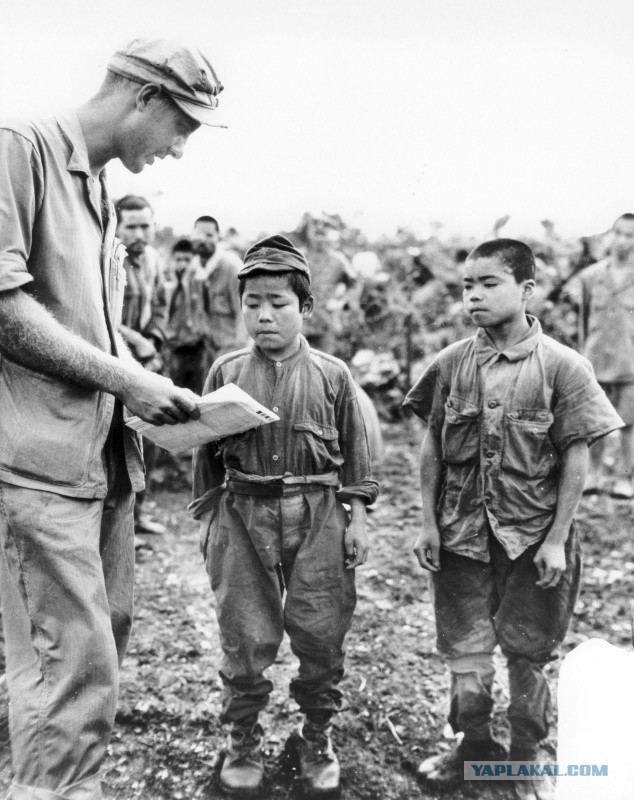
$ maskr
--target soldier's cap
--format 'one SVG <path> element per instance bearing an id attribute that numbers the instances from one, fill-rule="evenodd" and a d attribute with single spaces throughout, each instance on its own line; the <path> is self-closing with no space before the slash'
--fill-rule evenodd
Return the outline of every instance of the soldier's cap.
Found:
<path id="1" fill-rule="evenodd" d="M 200 51 L 165 39 L 143 39 L 139 38 L 132 41 L 113 55 L 106 67 L 109 71 L 139 84 L 154 83 L 160 85 L 183 112 L 198 122 L 207 125 L 217 127 L 227 127 L 219 124 L 215 110 L 218 105 L 218 96 L 223 87 L 209 61 Z"/>
<path id="2" fill-rule="evenodd" d="M 305 275 L 310 282 L 310 271 L 308 263 L 304 255 L 293 245 L 291 241 L 281 234 L 276 234 L 256 242 L 247 252 L 244 259 L 244 265 L 238 274 L 238 278 L 244 278 L 256 270 L 274 273 L 298 272 Z"/>

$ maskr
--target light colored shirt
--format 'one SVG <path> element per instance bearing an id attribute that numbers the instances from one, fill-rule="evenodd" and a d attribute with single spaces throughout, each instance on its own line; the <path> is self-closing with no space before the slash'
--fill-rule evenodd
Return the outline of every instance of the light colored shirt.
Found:
<path id="1" fill-rule="evenodd" d="M 634 269 L 627 270 L 625 282 L 615 280 L 615 272 L 610 257 L 582 270 L 568 285 L 566 291 L 579 303 L 580 311 L 579 341 L 583 353 L 592 363 L 597 379 L 603 383 L 634 383 Z"/>
<path id="2" fill-rule="evenodd" d="M 120 323 L 125 279 L 124 261 L 125 249 L 115 239 L 116 217 L 108 197 L 103 171 L 97 181 L 91 176 L 86 145 L 77 116 L 71 113 L 41 122 L 0 123 L 0 293 L 18 288 L 32 294 L 61 324 L 100 350 L 117 355 L 114 333 Z M 0 354 L 0 480 L 17 485 L 42 489 L 77 498 L 105 497 L 106 491 L 104 447 L 113 419 L 116 399 L 108 393 L 95 391 L 27 368 Z M 125 428 L 123 439 L 127 468 L 134 492 L 143 488 L 142 460 L 136 435 Z"/>
<path id="3" fill-rule="evenodd" d="M 199 327 L 203 339 L 208 347 L 217 352 L 238 348 L 246 344 L 248 339 L 241 311 L 241 303 L 239 295 L 238 272 L 242 265 L 240 258 L 234 252 L 226 250 L 220 243 L 215 252 L 203 266 L 198 255 L 193 258 L 188 271 L 191 280 L 190 291 L 194 321 L 194 328 Z"/>
<path id="4" fill-rule="evenodd" d="M 539 321 L 529 316 L 530 329 L 521 342 L 499 352 L 483 328 L 474 336 L 444 348 L 409 392 L 403 404 L 428 423 L 430 433 L 442 443 L 442 483 L 436 511 L 442 548 L 479 560 L 489 562 L 488 536 L 489 526 L 512 560 L 547 534 L 556 513 L 560 458 L 570 444 L 581 439 L 589 443 L 624 425 L 596 380 L 588 360 L 542 333 Z"/>

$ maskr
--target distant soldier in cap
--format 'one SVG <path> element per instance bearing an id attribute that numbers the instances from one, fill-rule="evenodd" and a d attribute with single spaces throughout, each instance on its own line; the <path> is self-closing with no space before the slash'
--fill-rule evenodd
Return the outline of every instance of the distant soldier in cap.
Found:
<path id="1" fill-rule="evenodd" d="M 99 771 L 114 723 L 119 667 L 131 628 L 134 549 L 132 508 L 135 493 L 143 489 L 142 459 L 137 436 L 123 425 L 123 407 L 153 423 L 170 424 L 198 416 L 194 394 L 142 368 L 130 357 L 118 334 L 125 281 L 124 250 L 115 240 L 116 218 L 104 178 L 104 166 L 115 157 L 136 174 L 157 158 L 181 157 L 188 136 L 203 124 L 213 124 L 221 86 L 209 62 L 198 52 L 167 41 L 137 39 L 111 57 L 106 78 L 96 95 L 78 109 L 44 121 L 0 123 L 0 565 L 0 585 L 4 611 L 14 784 L 10 798 L 82 800 L 101 798 Z"/>
<path id="2" fill-rule="evenodd" d="M 379 484 L 372 478 L 366 433 L 351 375 L 342 361 L 310 348 L 300 331 L 314 309 L 307 259 L 284 236 L 276 235 L 256 243 L 247 253 L 239 276 L 243 315 L 253 346 L 221 357 L 213 365 L 203 391 L 210 392 L 232 381 L 280 416 L 279 421 L 200 448 L 194 454 L 194 515 L 201 519 L 201 539 L 216 603 L 224 656 L 221 671 L 225 691 L 221 720 L 232 725 L 220 779 L 225 790 L 256 794 L 263 780 L 262 737 L 257 715 L 266 705 L 273 685 L 263 674 L 274 662 L 285 630 L 299 661 L 299 674 L 291 683 L 291 693 L 305 716 L 302 730 L 294 737 L 301 774 L 311 792 L 330 793 L 339 787 L 339 765 L 330 740 L 330 719 L 341 707 L 342 694 L 338 687 L 344 673 L 343 641 L 350 625 L 356 601 L 354 568 L 364 563 L 367 555 L 366 506 L 377 498 Z M 341 502 L 350 503 L 350 517 Z"/>

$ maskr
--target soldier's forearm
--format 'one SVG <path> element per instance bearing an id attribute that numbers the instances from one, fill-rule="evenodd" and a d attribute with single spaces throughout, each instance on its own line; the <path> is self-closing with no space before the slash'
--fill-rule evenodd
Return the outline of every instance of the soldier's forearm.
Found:
<path id="1" fill-rule="evenodd" d="M 130 368 L 119 359 L 100 350 L 65 328 L 38 302 L 20 289 L 0 293 L 0 349 L 8 358 L 28 368 L 81 385 L 87 388 L 109 392 L 118 397 L 122 397 L 128 386 L 130 378 Z"/>

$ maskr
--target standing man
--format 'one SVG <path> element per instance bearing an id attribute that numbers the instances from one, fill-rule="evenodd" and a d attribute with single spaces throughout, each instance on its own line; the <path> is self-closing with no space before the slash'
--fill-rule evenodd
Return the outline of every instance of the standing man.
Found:
<path id="1" fill-rule="evenodd" d="M 242 266 L 241 260 L 235 252 L 227 250 L 221 243 L 218 222 L 212 216 L 201 216 L 196 220 L 191 238 L 194 255 L 191 267 L 193 279 L 192 301 L 194 305 L 194 315 L 198 322 L 204 344 L 201 368 L 201 382 L 205 378 L 212 364 L 219 356 L 244 346 L 248 339 L 242 316 L 237 274 Z"/>
<path id="2" fill-rule="evenodd" d="M 201 331 L 194 317 L 192 290 L 193 286 L 193 271 L 192 267 L 193 253 L 192 243 L 189 239 L 183 238 L 176 241 L 172 248 L 169 272 L 171 277 L 168 309 L 167 346 L 167 372 L 176 385 L 187 387 L 198 394 L 202 393 L 203 379 L 201 368 L 204 345 Z"/>
<path id="3" fill-rule="evenodd" d="M 301 229 L 300 236 L 304 243 L 303 250 L 311 266 L 315 304 L 315 311 L 305 327 L 305 335 L 311 346 L 335 355 L 337 335 L 343 331 L 343 311 L 346 303 L 350 302 L 349 290 L 357 281 L 351 264 L 345 255 L 332 247 L 328 235 L 328 226 L 325 220 L 317 219 L 307 216 Z"/>
<path id="4" fill-rule="evenodd" d="M 132 355 L 145 368 L 153 372 L 161 373 L 163 364 L 161 350 L 166 336 L 167 306 L 164 281 L 162 277 L 157 251 L 151 246 L 155 232 L 154 213 L 148 201 L 142 196 L 127 195 L 116 202 L 117 226 L 116 235 L 128 251 L 124 263 L 126 278 L 121 325 L 119 331 Z M 166 532 L 165 526 L 153 519 L 145 509 L 146 490 L 137 494 L 134 508 L 135 530 L 136 534 L 162 534 Z M 150 480 L 157 455 L 157 446 L 147 438 L 143 446 L 147 484 Z"/>
<path id="5" fill-rule="evenodd" d="M 119 668 L 131 627 L 134 550 L 132 516 L 134 493 L 144 488 L 139 440 L 123 423 L 123 407 L 151 422 L 171 424 L 197 415 L 194 395 L 165 378 L 142 369 L 127 353 L 116 332 L 120 323 L 125 277 L 123 248 L 114 239 L 116 220 L 104 178 L 104 166 L 116 157 L 135 174 L 159 157 L 181 157 L 188 136 L 203 123 L 212 124 L 221 85 L 203 54 L 162 40 L 135 40 L 110 59 L 107 76 L 96 95 L 76 110 L 42 122 L 0 123 L 0 589 L 3 601 L 14 781 L 9 795 L 12 800 L 100 800 L 99 771 L 115 719 Z"/>
<path id="6" fill-rule="evenodd" d="M 624 499 L 634 499 L 634 214 L 628 213 L 622 215 L 613 223 L 610 252 L 608 257 L 582 270 L 570 283 L 568 291 L 579 305 L 579 342 L 582 352 L 590 361 L 600 384 L 625 424 L 619 432 L 619 460 L 617 477 L 611 489 L 612 496 Z M 585 489 L 586 493 L 601 491 L 604 483 L 603 468 L 604 440 L 598 440 L 590 450 L 590 466 Z"/>

